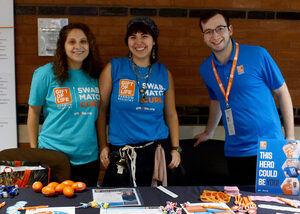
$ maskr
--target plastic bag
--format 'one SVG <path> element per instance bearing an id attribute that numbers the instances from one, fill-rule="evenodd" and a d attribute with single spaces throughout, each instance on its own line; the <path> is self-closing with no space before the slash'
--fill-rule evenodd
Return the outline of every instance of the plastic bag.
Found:
<path id="1" fill-rule="evenodd" d="M 49 166 L 35 162 L 21 161 L 0 161 L 0 185 L 6 185 L 4 186 L 12 185 L 14 184 L 19 186 L 20 187 L 31 187 L 34 182 L 37 181 L 41 181 L 45 187 L 49 182 L 50 174 L 50 170 Z"/>

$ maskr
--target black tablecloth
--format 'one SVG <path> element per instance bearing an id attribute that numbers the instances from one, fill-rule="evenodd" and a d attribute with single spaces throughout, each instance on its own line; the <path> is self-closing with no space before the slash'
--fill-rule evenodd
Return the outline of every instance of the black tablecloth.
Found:
<path id="1" fill-rule="evenodd" d="M 192 203 L 199 203 L 201 202 L 199 198 L 203 191 L 204 190 L 224 191 L 224 186 L 175 186 L 166 188 L 180 196 L 175 199 L 167 195 L 156 188 L 148 187 L 137 187 L 142 199 L 145 206 L 156 206 L 165 205 L 166 201 L 170 201 L 179 203 L 183 203 L 188 201 Z M 63 195 L 59 195 L 54 197 L 46 197 L 39 193 L 34 192 L 31 188 L 20 188 L 20 192 L 19 195 L 14 197 L 15 198 L 0 199 L 0 203 L 6 201 L 7 205 L 1 209 L 0 208 L 0 213 L 6 213 L 6 208 L 13 205 L 19 201 L 26 201 L 29 203 L 25 206 L 48 205 L 53 207 L 68 206 L 79 206 L 81 202 L 87 203 L 93 200 L 92 193 L 92 188 L 87 188 L 84 192 L 78 193 L 72 198 L 68 198 Z M 243 197 L 251 195 L 267 195 L 265 194 L 259 194 L 255 193 L 254 186 L 243 186 L 245 187 L 240 187 L 240 191 Z M 99 209 L 95 208 L 76 209 L 76 214 L 99 214 Z M 257 214 L 275 214 L 277 211 L 264 209 L 259 208 Z M 280 206 L 289 206 L 276 203 L 256 202 L 256 204 L 270 204 Z M 286 196 L 280 195 L 281 197 L 299 199 L 300 201 L 300 196 Z M 233 197 L 228 205 L 230 208 L 233 204 Z M 268 194 L 271 196 L 275 196 L 277 195 Z M 286 212 L 278 211 L 281 213 L 285 213 Z"/>

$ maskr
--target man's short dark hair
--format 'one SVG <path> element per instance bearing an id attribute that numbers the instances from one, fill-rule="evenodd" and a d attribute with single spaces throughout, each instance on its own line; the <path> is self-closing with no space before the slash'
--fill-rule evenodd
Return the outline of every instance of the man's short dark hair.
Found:
<path id="1" fill-rule="evenodd" d="M 221 15 L 222 15 L 225 20 L 227 26 L 231 25 L 230 24 L 228 15 L 224 12 L 226 11 L 218 10 L 209 10 L 205 11 L 202 15 L 201 13 L 200 18 L 199 24 L 201 31 L 203 31 L 202 24 L 203 23 L 205 24 L 208 20 L 216 15 L 220 14 Z"/>

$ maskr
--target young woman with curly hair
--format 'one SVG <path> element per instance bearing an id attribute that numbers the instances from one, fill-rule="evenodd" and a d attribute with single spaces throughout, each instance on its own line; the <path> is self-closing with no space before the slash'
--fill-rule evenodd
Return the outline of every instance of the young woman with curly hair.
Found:
<path id="1" fill-rule="evenodd" d="M 68 155 L 70 160 L 72 179 L 75 181 L 83 181 L 89 186 L 97 186 L 99 167 L 99 153 L 95 123 L 97 118 L 100 101 L 98 82 L 98 78 L 101 70 L 95 37 L 87 26 L 81 23 L 71 23 L 61 29 L 57 43 L 57 48 L 55 54 L 53 63 L 49 63 L 37 69 L 34 73 L 32 81 L 29 102 L 28 122 L 27 121 L 30 144 L 32 148 L 40 148 L 60 151 Z M 39 121 L 40 115 L 42 108 L 45 119 L 39 134 Z"/>

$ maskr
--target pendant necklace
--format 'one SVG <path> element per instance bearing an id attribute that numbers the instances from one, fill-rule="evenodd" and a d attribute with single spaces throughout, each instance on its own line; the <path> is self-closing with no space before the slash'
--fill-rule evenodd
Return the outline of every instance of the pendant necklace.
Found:
<path id="1" fill-rule="evenodd" d="M 132 59 L 133 70 L 137 78 L 137 81 L 140 95 L 141 99 L 140 102 L 141 104 L 145 103 L 146 95 L 146 90 L 149 77 L 151 73 L 152 68 L 152 64 L 146 67 L 149 67 L 149 70 L 145 76 L 141 76 L 137 73 L 136 69 L 137 65 L 135 64 L 133 60 Z M 140 83 L 139 79 L 146 79 L 146 81 L 145 85 L 140 88 Z"/>

